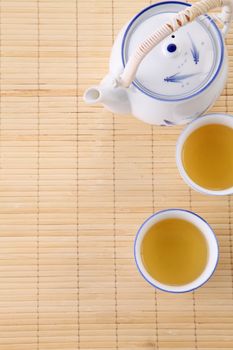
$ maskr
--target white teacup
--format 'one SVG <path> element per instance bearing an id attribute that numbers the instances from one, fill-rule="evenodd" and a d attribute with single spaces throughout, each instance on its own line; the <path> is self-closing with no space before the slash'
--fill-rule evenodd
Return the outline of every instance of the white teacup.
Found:
<path id="1" fill-rule="evenodd" d="M 223 190 L 215 190 L 207 189 L 194 182 L 189 176 L 186 171 L 183 165 L 182 158 L 182 153 L 183 147 L 185 142 L 189 136 L 191 134 L 197 129 L 205 125 L 214 124 L 219 124 L 227 126 L 233 128 L 233 116 L 225 114 L 209 114 L 196 119 L 192 122 L 184 129 L 179 138 L 177 143 L 176 150 L 176 160 L 177 166 L 181 176 L 186 183 L 192 188 L 197 191 L 209 195 L 226 195 L 233 194 L 233 187 L 228 188 Z"/>
<path id="2" fill-rule="evenodd" d="M 181 209 L 167 209 L 156 213 L 149 217 L 141 226 L 138 231 L 135 239 L 134 250 L 134 255 L 137 267 L 139 271 L 146 281 L 154 287 L 167 292 L 180 293 L 189 292 L 201 286 L 208 281 L 214 272 L 216 268 L 218 261 L 219 252 L 217 239 L 212 229 L 208 223 L 202 218 L 193 212 Z M 208 259 L 205 267 L 203 271 L 199 277 L 190 283 L 183 285 L 175 286 L 163 284 L 160 281 L 153 279 L 144 266 L 141 256 L 141 245 L 144 237 L 152 226 L 162 220 L 172 218 L 182 219 L 191 223 L 197 227 L 202 233 L 205 238 L 208 249 Z"/>

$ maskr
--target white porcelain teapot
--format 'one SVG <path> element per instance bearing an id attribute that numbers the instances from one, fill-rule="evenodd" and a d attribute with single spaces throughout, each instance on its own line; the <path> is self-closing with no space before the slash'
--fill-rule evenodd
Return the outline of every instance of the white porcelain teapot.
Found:
<path id="1" fill-rule="evenodd" d="M 203 0 L 192 5 L 178 1 L 167 1 L 154 4 L 146 8 L 136 15 L 120 32 L 113 46 L 110 62 L 110 72 L 102 81 L 99 86 L 95 86 L 87 89 L 84 95 L 84 100 L 90 104 L 102 103 L 107 109 L 115 113 L 124 114 L 130 114 L 147 123 L 161 125 L 184 124 L 201 115 L 210 108 L 221 93 L 226 82 L 228 69 L 226 49 L 224 43 L 224 38 L 228 31 L 232 15 L 233 0 Z M 210 9 L 222 7 L 221 13 L 210 16 L 206 14 Z M 222 26 L 220 30 L 214 20 L 219 21 Z"/>

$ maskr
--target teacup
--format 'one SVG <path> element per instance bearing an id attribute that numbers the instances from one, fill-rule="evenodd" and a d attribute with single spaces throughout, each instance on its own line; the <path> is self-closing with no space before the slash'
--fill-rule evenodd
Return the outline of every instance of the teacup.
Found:
<path id="1" fill-rule="evenodd" d="M 136 264 L 139 271 L 146 281 L 154 287 L 167 292 L 180 293 L 189 292 L 201 286 L 206 283 L 215 271 L 218 261 L 219 252 L 217 239 L 210 225 L 202 218 L 198 215 L 190 211 L 181 209 L 167 209 L 156 213 L 151 216 L 142 224 L 137 233 L 134 246 L 134 255 Z M 151 229 L 153 229 L 163 222 L 168 221 L 168 219 L 177 219 L 171 222 L 185 222 L 193 225 L 203 236 L 207 249 L 205 264 L 201 273 L 198 277 L 186 284 L 180 285 L 171 285 L 161 282 L 161 280 L 155 279 L 149 271 L 145 263 L 146 260 L 142 253 L 142 247 Z M 167 247 L 175 243 L 171 240 L 167 242 L 166 241 L 164 246 Z M 199 251 L 192 251 L 193 256 L 198 255 Z M 154 244 L 152 247 L 152 252 L 157 250 Z M 178 273 L 182 273 L 182 268 L 180 268 Z M 164 267 L 167 268 L 166 261 L 165 262 Z M 199 256 L 195 257 L 198 262 Z M 186 233 L 188 236 L 189 232 Z M 157 260 L 159 265 L 159 260 Z"/>
<path id="2" fill-rule="evenodd" d="M 209 114 L 194 120 L 182 132 L 178 140 L 176 148 L 176 163 L 181 176 L 188 185 L 195 190 L 208 195 L 226 195 L 233 194 L 233 142 L 233 116 L 224 114 Z M 184 157 L 187 141 L 188 141 L 190 145 L 191 136 L 194 140 L 194 135 L 196 135 L 204 130 L 205 126 L 206 134 L 202 133 L 202 138 L 199 139 L 199 148 L 198 148 L 197 135 L 196 137 L 196 144 L 192 148 L 193 153 L 189 152 L 188 154 L 193 154 L 193 157 L 189 156 L 188 160 L 190 165 L 190 168 L 185 167 L 185 162 Z M 224 176 L 228 176 L 228 182 L 226 186 L 217 186 L 218 181 L 223 183 L 224 179 Z M 198 182 L 198 176 L 205 176 L 206 183 L 202 183 Z M 207 187 L 205 184 L 213 182 L 216 186 L 211 188 L 211 186 Z M 191 165 L 196 176 L 196 178 L 192 176 Z M 214 127 L 215 129 L 211 139 L 210 134 Z M 224 137 L 225 133 L 228 129 L 228 138 Z M 200 151 L 194 153 L 195 147 Z M 221 134 L 219 133 L 217 128 L 221 128 Z M 205 140 L 203 147 L 201 148 L 201 143 Z M 224 147 L 228 141 L 228 148 Z M 224 167 L 220 160 L 224 161 Z M 214 153 L 214 149 L 216 149 L 216 156 Z M 198 165 L 199 160 L 199 169 L 195 166 Z M 210 151 L 213 151 L 208 153 L 208 146 Z M 208 161 L 211 165 L 209 168 Z M 211 147 L 213 143 L 215 147 Z M 210 157 L 206 156 L 210 153 Z M 210 130 L 208 135 L 207 130 Z M 207 135 L 208 139 L 204 136 Z"/>

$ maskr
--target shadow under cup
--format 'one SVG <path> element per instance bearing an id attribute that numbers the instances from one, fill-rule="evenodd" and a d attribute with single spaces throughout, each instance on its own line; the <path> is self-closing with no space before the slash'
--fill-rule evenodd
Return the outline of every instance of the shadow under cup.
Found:
<path id="1" fill-rule="evenodd" d="M 145 280 L 154 287 L 167 292 L 176 293 L 180 293 L 189 292 L 201 286 L 207 282 L 214 272 L 218 262 L 219 251 L 217 239 L 212 229 L 208 223 L 202 218 L 193 212 L 181 209 L 167 209 L 154 214 L 145 221 L 141 226 L 138 231 L 135 239 L 134 248 L 134 255 L 136 264 L 139 271 Z M 144 265 L 141 253 L 141 250 L 143 239 L 150 229 L 152 227 L 159 222 L 168 219 L 179 219 L 184 220 L 196 226 L 203 235 L 205 239 L 208 251 L 208 255 L 206 264 L 204 269 L 199 277 L 198 277 L 190 283 L 183 285 L 167 285 L 159 281 L 154 279 L 148 272 Z"/>
<path id="2" fill-rule="evenodd" d="M 182 132 L 177 142 L 176 149 L 176 161 L 178 169 L 182 178 L 189 186 L 195 190 L 204 194 L 211 195 L 226 195 L 233 194 L 233 186 L 227 188 L 221 189 L 216 189 L 206 188 L 198 183 L 192 179 L 189 170 L 191 169 L 185 169 L 183 162 L 183 152 L 186 141 L 188 140 L 190 135 L 192 135 L 194 131 L 200 130 L 203 126 L 220 125 L 225 126 L 229 128 L 233 129 L 233 116 L 225 114 L 207 114 L 209 115 L 202 116 L 196 119 L 187 126 Z M 230 156 L 229 161 L 229 165 L 228 172 L 230 167 L 232 168 L 233 160 L 233 149 Z M 223 174 L 225 170 L 221 170 L 220 175 Z M 216 167 L 217 165 L 217 159 L 216 161 Z M 208 146 L 206 142 L 206 146 Z M 233 183 L 233 177 L 232 180 Z"/>

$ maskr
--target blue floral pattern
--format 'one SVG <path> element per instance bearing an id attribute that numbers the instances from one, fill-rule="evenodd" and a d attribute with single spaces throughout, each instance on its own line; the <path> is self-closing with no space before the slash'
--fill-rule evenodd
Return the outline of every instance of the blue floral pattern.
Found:
<path id="1" fill-rule="evenodd" d="M 192 46 L 191 51 L 195 64 L 198 64 L 200 55 L 198 50 L 189 33 L 188 32 L 189 39 L 190 37 L 191 44 Z"/>
<path id="2" fill-rule="evenodd" d="M 190 74 L 180 74 L 178 71 L 176 74 L 169 76 L 165 78 L 164 77 L 164 81 L 174 83 L 182 83 L 183 81 L 184 80 L 191 77 L 199 74 L 200 73 Z"/>
<path id="3" fill-rule="evenodd" d="M 167 125 L 175 125 L 175 123 L 171 121 L 164 119 L 164 123 Z"/>

